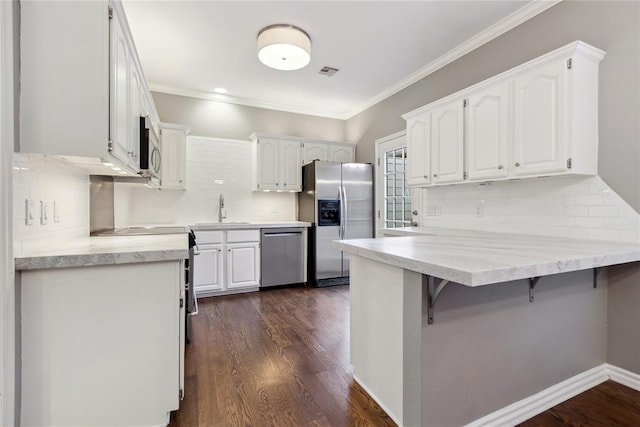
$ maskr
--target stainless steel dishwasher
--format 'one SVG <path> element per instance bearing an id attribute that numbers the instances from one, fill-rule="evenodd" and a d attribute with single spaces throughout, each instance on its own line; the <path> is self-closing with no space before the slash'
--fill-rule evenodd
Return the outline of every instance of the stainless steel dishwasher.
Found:
<path id="1" fill-rule="evenodd" d="M 282 285 L 302 283 L 306 281 L 304 275 L 304 228 L 270 228 L 272 229 L 261 229 L 261 287 L 266 287 Z"/>

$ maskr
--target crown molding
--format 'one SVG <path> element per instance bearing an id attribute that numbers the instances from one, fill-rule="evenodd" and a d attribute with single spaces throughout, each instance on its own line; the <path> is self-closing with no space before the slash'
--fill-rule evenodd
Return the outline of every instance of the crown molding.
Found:
<path id="1" fill-rule="evenodd" d="M 148 83 L 151 91 L 247 106 L 300 114 L 343 120 L 347 120 L 411 85 L 492 40 L 561 2 L 563 0 L 533 0 L 511 14 L 465 41 L 433 61 L 384 90 L 357 107 L 345 113 L 341 113 L 298 106 L 286 104 L 275 103 L 248 98 L 238 97 L 191 89 L 187 89 L 152 83 Z"/>
<path id="2" fill-rule="evenodd" d="M 563 0 L 534 0 L 521 8 L 457 46 L 433 61 L 371 98 L 366 102 L 348 112 L 345 116 L 349 119 L 416 82 L 444 67 L 454 61 L 512 29 L 561 2 Z"/>
<path id="3" fill-rule="evenodd" d="M 345 120 L 346 118 L 344 114 L 286 104 L 275 103 L 248 98 L 239 97 L 208 92 L 199 90 L 180 88 L 172 86 L 153 83 L 149 83 L 149 87 L 151 91 L 181 96 L 203 99 L 226 103 L 246 106 L 280 111 L 314 116 L 335 119 Z"/>

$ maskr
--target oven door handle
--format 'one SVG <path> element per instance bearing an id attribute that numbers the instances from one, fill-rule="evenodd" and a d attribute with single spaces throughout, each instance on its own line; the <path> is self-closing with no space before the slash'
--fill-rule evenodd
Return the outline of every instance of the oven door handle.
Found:
<path id="1" fill-rule="evenodd" d="M 190 289 L 191 293 L 192 292 L 194 304 L 195 306 L 195 311 L 189 312 L 188 315 L 193 316 L 197 315 L 199 311 L 198 306 L 197 296 L 194 289 Z"/>

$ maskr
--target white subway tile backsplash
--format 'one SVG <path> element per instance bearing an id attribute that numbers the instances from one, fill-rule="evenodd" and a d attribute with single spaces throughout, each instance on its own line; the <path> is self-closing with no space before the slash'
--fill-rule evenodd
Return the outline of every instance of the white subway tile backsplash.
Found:
<path id="1" fill-rule="evenodd" d="M 224 194 L 227 215 L 226 221 L 288 221 L 297 219 L 297 199 L 295 193 L 253 192 L 253 182 L 252 147 L 249 141 L 219 139 L 190 136 L 187 140 L 187 191 L 173 190 L 158 190 L 130 184 L 116 184 L 115 196 L 116 226 L 124 226 L 136 224 L 192 224 L 200 222 L 218 222 L 219 195 Z"/>
<path id="2" fill-rule="evenodd" d="M 14 196 L 14 252 L 18 256 L 26 250 L 44 245 L 52 241 L 60 242 L 87 236 L 89 231 L 89 204 L 88 173 L 54 157 L 39 155 L 28 155 L 15 153 L 14 158 L 14 180 L 13 184 Z M 40 224 L 40 201 L 46 202 L 49 209 L 47 225 Z M 25 202 L 28 198 L 33 204 L 33 225 L 26 225 L 26 215 Z M 53 205 L 56 201 L 56 211 L 59 222 L 54 221 Z"/>
<path id="3" fill-rule="evenodd" d="M 640 242 L 640 216 L 599 177 L 562 176 L 465 185 L 434 187 L 422 190 L 423 212 L 427 212 L 429 206 L 441 206 L 441 216 L 423 216 L 423 224 L 428 225 L 472 229 L 596 239 Z M 475 216 L 477 205 L 482 207 L 482 217 Z"/>

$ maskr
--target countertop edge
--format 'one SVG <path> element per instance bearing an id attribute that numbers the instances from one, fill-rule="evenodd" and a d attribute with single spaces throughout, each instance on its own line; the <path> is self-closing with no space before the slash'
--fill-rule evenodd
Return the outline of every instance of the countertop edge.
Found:
<path id="1" fill-rule="evenodd" d="M 15 268 L 16 271 L 25 271 L 45 269 L 82 267 L 106 265 L 115 265 L 150 262 L 177 261 L 188 258 L 189 254 L 188 249 L 172 249 L 170 250 L 150 250 L 126 252 L 109 252 L 86 254 L 73 254 L 40 256 L 18 257 L 14 258 Z"/>

